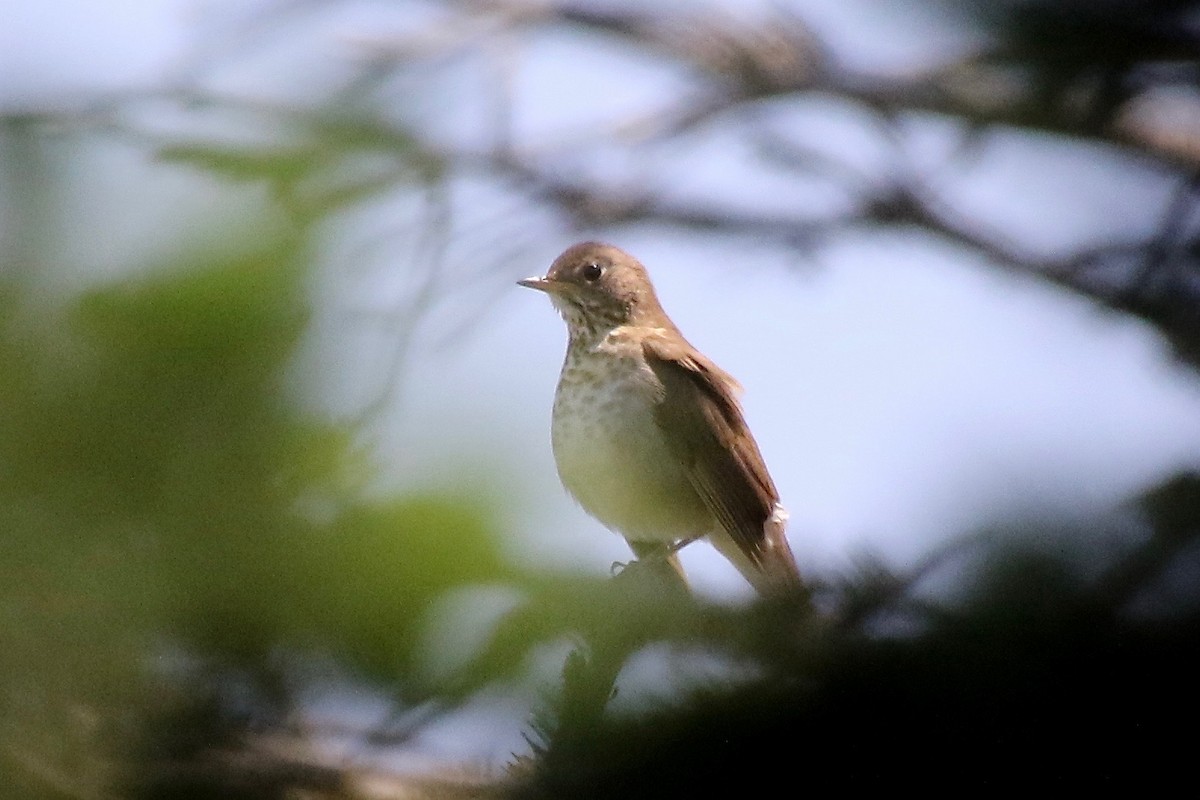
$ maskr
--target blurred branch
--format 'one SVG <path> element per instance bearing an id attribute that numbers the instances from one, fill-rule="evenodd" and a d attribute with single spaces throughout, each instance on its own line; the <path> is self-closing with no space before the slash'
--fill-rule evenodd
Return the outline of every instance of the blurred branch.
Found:
<path id="1" fill-rule="evenodd" d="M 310 740 L 278 734 L 249 735 L 231 746 L 207 751 L 185 762 L 156 765 L 133 783 L 135 790 L 145 792 L 146 797 L 183 796 L 256 798 L 281 798 L 302 797 L 315 800 L 481 800 L 506 797 L 509 789 L 502 775 L 461 767 L 444 769 L 434 773 L 410 774 L 373 764 L 356 764 L 333 758 Z"/>
<path id="2" fill-rule="evenodd" d="M 644 223 L 772 241 L 807 249 L 849 233 L 888 228 L 918 230 L 984 255 L 996 266 L 1041 278 L 1120 312 L 1135 314 L 1161 329 L 1184 361 L 1200 367 L 1200 283 L 1194 279 L 1200 254 L 1193 219 L 1200 204 L 1194 186 L 1200 150 L 1200 109 L 1200 43 L 1193 30 L 1171 27 L 1183 11 L 1176 4 L 1078 6 L 1062 13 L 1051 3 L 965 6 L 968 21 L 986 35 L 987 43 L 925 71 L 899 75 L 855 72 L 840 64 L 800 14 L 780 8 L 755 20 L 710 9 L 681 16 L 640 9 L 567 2 L 548 5 L 501 0 L 446 3 L 449 13 L 423 31 L 396 39 L 359 39 L 355 45 L 367 55 L 359 76 L 323 104 L 300 108 L 172 90 L 169 94 L 192 107 L 251 113 L 300 134 L 296 145 L 263 153 L 236 146 L 162 142 L 160 153 L 228 175 L 271 180 L 284 203 L 305 219 L 399 187 L 430 194 L 453 175 L 483 176 L 588 228 Z M 549 149 L 575 152 L 597 143 L 617 143 L 628 152 L 731 120 L 766 165 L 825 179 L 854 198 L 850 208 L 835 214 L 732 209 L 718 197 L 690 200 L 664 196 L 649 180 L 607 181 L 549 159 L 545 150 L 513 139 L 513 66 L 530 33 L 558 28 L 614 39 L 687 71 L 693 86 L 647 115 L 615 122 Z M 956 119 L 974 142 L 981 130 L 998 127 L 1046 133 L 1134 154 L 1160 173 L 1182 185 L 1156 233 L 1143 239 L 1085 245 L 1072 254 L 1042 258 L 988 230 L 985 222 L 960 218 L 903 164 L 901 119 L 912 114 Z M 435 140 L 400 116 L 370 106 L 393 77 L 449 57 L 463 58 L 477 50 L 490 66 L 492 134 L 488 147 Z M 890 176 L 867 176 L 816 149 L 785 141 L 755 122 L 764 100 L 797 104 L 809 98 L 836 98 L 864 111 L 894 152 Z M 428 305 L 430 286 L 452 283 L 436 276 L 450 268 L 446 253 L 459 209 L 442 201 L 435 216 L 420 224 L 422 243 L 414 252 L 427 278 L 397 315 Z M 346 180 L 348 158 L 366 152 L 388 155 L 391 167 Z M 337 5 L 329 2 L 283 4 L 288 15 Z M 505 219 L 497 223 L 519 236 L 520 221 Z M 380 407 L 388 394 L 379 391 L 370 404 Z M 252 25 L 265 28 L 263 12 Z"/>
<path id="3" fill-rule="evenodd" d="M 403 383 L 402 378 L 416 331 L 426 311 L 444 289 L 446 266 L 446 252 L 450 239 L 450 205 L 447 188 L 443 181 L 433 180 L 426 185 L 422 207 L 423 218 L 417 224 L 413 258 L 418 268 L 417 284 L 404 298 L 385 313 L 382 320 L 391 353 L 385 368 L 377 380 L 374 395 L 357 414 L 360 423 L 372 419 L 392 406 Z"/>
<path id="4" fill-rule="evenodd" d="M 1149 540 L 1105 572 L 1098 582 L 1096 595 L 1100 607 L 1113 610 L 1125 609 L 1154 590 L 1162 581 L 1165 574 L 1182 562 L 1188 548 L 1194 547 L 1200 539 L 1200 474 L 1192 473 L 1178 475 L 1146 494 L 1138 503 L 1148 520 L 1151 535 Z M 1193 579 L 1198 576 L 1192 574 L 1187 577 Z M 1179 598 L 1186 603 L 1190 598 Z"/>

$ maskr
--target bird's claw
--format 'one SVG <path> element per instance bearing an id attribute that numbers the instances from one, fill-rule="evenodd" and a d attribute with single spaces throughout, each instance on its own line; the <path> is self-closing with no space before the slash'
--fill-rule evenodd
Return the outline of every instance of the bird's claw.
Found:
<path id="1" fill-rule="evenodd" d="M 702 535 L 697 535 L 679 540 L 673 543 L 667 550 L 667 556 L 673 555 L 692 543 L 702 538 Z"/>

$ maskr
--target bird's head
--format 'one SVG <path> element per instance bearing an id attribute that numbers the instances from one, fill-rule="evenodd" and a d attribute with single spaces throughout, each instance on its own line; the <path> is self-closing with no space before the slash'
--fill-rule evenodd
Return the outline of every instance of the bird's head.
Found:
<path id="1" fill-rule="evenodd" d="M 554 261 L 545 277 L 520 280 L 520 285 L 546 292 L 555 306 L 563 316 L 572 334 L 599 333 L 626 324 L 659 324 L 658 319 L 663 313 L 646 270 L 636 258 L 614 246 L 596 242 L 583 242 L 567 249 Z"/>

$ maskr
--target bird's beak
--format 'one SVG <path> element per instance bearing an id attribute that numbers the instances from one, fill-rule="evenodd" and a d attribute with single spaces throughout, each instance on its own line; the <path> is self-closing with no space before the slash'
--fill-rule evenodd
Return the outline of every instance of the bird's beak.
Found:
<path id="1" fill-rule="evenodd" d="M 533 277 L 517 281 L 518 285 L 529 288 L 549 293 L 553 293 L 556 289 L 556 282 L 540 277 Z"/>

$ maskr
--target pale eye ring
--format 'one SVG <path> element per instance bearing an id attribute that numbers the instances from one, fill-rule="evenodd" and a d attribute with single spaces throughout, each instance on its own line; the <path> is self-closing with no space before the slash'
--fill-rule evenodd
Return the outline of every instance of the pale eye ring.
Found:
<path id="1" fill-rule="evenodd" d="M 585 265 L 582 271 L 582 277 L 589 282 L 593 282 L 599 279 L 603 273 L 603 269 L 598 263 L 592 262 Z"/>

